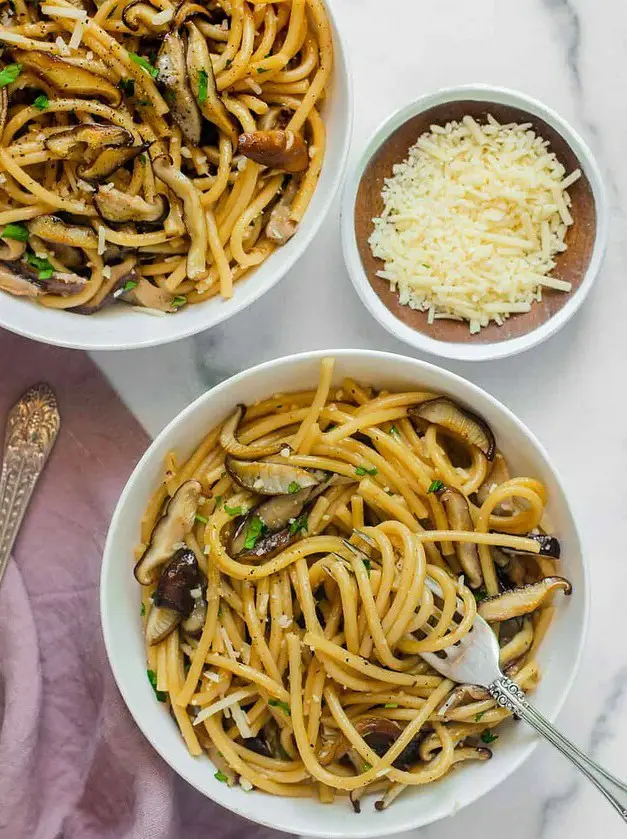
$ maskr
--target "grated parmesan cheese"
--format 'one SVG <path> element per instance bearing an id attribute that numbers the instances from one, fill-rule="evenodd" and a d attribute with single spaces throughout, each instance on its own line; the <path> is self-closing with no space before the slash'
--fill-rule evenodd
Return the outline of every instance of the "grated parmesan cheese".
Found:
<path id="1" fill-rule="evenodd" d="M 239 701 L 248 698 L 257 693 L 257 688 L 252 689 L 249 688 L 236 691 L 224 698 L 219 700 L 204 708 L 195 718 L 193 722 L 194 727 L 200 723 L 219 712 L 224 712 L 228 709 L 232 712 L 233 708 L 236 704 L 240 711 L 243 710 L 238 706 Z"/>
<path id="2" fill-rule="evenodd" d="M 428 323 L 440 318 L 469 320 L 471 332 L 476 332 L 493 320 L 500 325 L 512 313 L 529 311 L 533 302 L 541 299 L 543 287 L 568 293 L 572 285 L 551 276 L 556 254 L 566 250 L 565 234 L 573 222 L 567 190 L 581 175 L 579 169 L 567 175 L 547 142 L 530 130 L 530 124 L 499 124 L 491 115 L 483 126 L 468 116 L 459 122 L 433 127 L 416 141 L 405 161 L 394 166 L 392 177 L 386 180 L 383 190 L 384 208 L 380 217 L 373 219 L 374 230 L 369 240 L 373 254 L 386 264 L 377 274 L 399 293 L 399 303 L 428 313 Z"/>
<path id="3" fill-rule="evenodd" d="M 112 270 L 111 266 L 104 266 L 102 270 L 102 274 L 106 279 L 110 279 L 111 278 Z"/>
<path id="4" fill-rule="evenodd" d="M 42 4 L 40 7 L 41 12 L 48 15 L 63 18 L 81 20 L 87 20 L 87 12 L 81 9 L 75 8 L 55 6 L 50 4 Z"/>
<path id="5" fill-rule="evenodd" d="M 55 43 L 59 50 L 62 56 L 66 56 L 70 55 L 70 49 L 61 36 L 56 36 Z"/>
<path id="6" fill-rule="evenodd" d="M 252 730 L 248 722 L 247 716 L 239 704 L 239 702 L 235 702 L 230 708 L 231 714 L 241 736 L 245 739 L 252 738 L 254 735 Z"/>
<path id="7" fill-rule="evenodd" d="M 76 24 L 73 30 L 68 46 L 71 51 L 77 51 L 81 43 L 86 24 L 87 21 L 79 20 Z"/>

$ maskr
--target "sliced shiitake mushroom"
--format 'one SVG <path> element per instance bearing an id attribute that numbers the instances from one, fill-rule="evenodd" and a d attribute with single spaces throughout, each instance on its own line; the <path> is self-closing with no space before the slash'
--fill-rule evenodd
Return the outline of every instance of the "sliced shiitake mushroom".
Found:
<path id="1" fill-rule="evenodd" d="M 99 187 L 94 196 L 94 203 L 97 211 L 102 218 L 111 223 L 142 222 L 158 223 L 164 219 L 168 209 L 168 202 L 162 194 L 155 194 L 153 202 L 149 203 L 138 195 L 130 195 L 108 185 Z"/>
<path id="2" fill-rule="evenodd" d="M 170 634 L 183 619 L 188 617 L 193 611 L 195 602 L 192 592 L 200 586 L 201 580 L 200 572 L 195 555 L 191 550 L 184 548 L 176 551 L 163 570 L 152 599 L 154 605 L 150 612 L 146 626 L 146 639 L 149 646 L 158 643 Z"/>
<path id="3" fill-rule="evenodd" d="M 149 309 L 171 313 L 177 310 L 174 304 L 174 295 L 166 289 L 154 285 L 145 277 L 139 277 L 135 286 L 120 293 L 118 299 L 123 302 Z"/>
<path id="4" fill-rule="evenodd" d="M 1 244 L 0 247 L 0 262 L 14 262 L 20 259 L 23 255 L 26 249 L 26 242 L 15 240 L 17 239 L 5 239 L 0 237 Z"/>
<path id="5" fill-rule="evenodd" d="M 29 222 L 28 227 L 30 233 L 37 236 L 44 241 L 79 248 L 96 250 L 98 245 L 97 235 L 92 228 L 75 225 L 67 225 L 59 216 L 49 215 L 41 215 Z"/>
<path id="6" fill-rule="evenodd" d="M 492 491 L 501 484 L 509 480 L 511 476 L 505 459 L 502 454 L 496 453 L 489 472 L 484 481 L 477 491 L 477 499 L 479 504 L 483 504 Z M 505 502 L 500 504 L 495 510 L 497 512 L 503 511 L 511 513 L 512 507 L 511 499 Z"/>
<path id="7" fill-rule="evenodd" d="M 171 21 L 173 13 L 169 10 L 164 10 L 155 7 L 144 0 L 133 0 L 125 6 L 122 12 L 122 19 L 125 25 L 133 32 L 137 32 L 141 25 L 155 33 L 162 33 L 166 32 Z M 169 11 L 169 14 L 164 14 L 164 11 Z"/>
<path id="8" fill-rule="evenodd" d="M 99 290 L 88 303 L 72 308 L 72 312 L 83 315 L 91 315 L 101 310 L 106 306 L 115 302 L 115 293 L 128 283 L 139 283 L 139 276 L 134 269 L 137 261 L 135 256 L 131 256 L 121 263 L 110 268 L 110 276 L 104 280 Z"/>
<path id="9" fill-rule="evenodd" d="M 284 245 L 293 236 L 296 231 L 298 226 L 296 222 L 291 219 L 291 214 L 292 204 L 298 190 L 298 181 L 292 177 L 279 200 L 271 210 L 269 219 L 266 225 L 265 231 L 267 238 L 278 245 Z"/>
<path id="10" fill-rule="evenodd" d="M 183 212 L 185 224 L 190 240 L 190 245 L 187 257 L 187 275 L 189 279 L 195 279 L 203 274 L 206 269 L 206 256 L 208 248 L 208 240 L 204 209 L 201 202 L 201 196 L 191 179 L 186 176 L 179 168 L 175 167 L 170 157 L 162 154 L 153 161 L 153 168 L 156 175 L 183 203 Z"/>
<path id="11" fill-rule="evenodd" d="M 486 620 L 490 622 L 500 622 L 531 613 L 540 607 L 545 601 L 549 595 L 558 590 L 563 590 L 567 596 L 572 592 L 572 587 L 569 581 L 562 577 L 553 576 L 545 578 L 538 582 L 505 592 L 485 600 L 479 604 L 478 613 Z"/>
<path id="12" fill-rule="evenodd" d="M 133 145 L 133 135 L 124 128 L 118 126 L 98 123 L 84 123 L 49 135 L 44 142 L 45 148 L 60 158 L 67 160 L 83 160 L 86 150 L 92 151 L 111 147 L 125 147 Z"/>
<path id="13" fill-rule="evenodd" d="M 239 459 L 258 459 L 276 454 L 287 446 L 282 442 L 266 444 L 253 444 L 249 445 L 241 444 L 236 437 L 239 425 L 246 409 L 244 405 L 239 405 L 234 412 L 225 422 L 222 428 L 220 438 L 220 444 L 227 454 Z"/>
<path id="14" fill-rule="evenodd" d="M 234 121 L 225 106 L 219 94 L 214 74 L 213 67 L 206 39 L 193 22 L 188 21 L 186 25 L 188 36 L 186 63 L 189 82 L 203 115 L 207 120 L 217 126 L 230 140 L 234 149 L 237 143 L 237 133 Z"/>
<path id="15" fill-rule="evenodd" d="M 372 750 L 380 757 L 384 757 L 402 733 L 403 729 L 396 721 L 383 717 L 373 715 L 359 718 L 354 723 L 355 728 Z M 419 750 L 420 738 L 416 737 L 410 742 L 393 763 L 394 767 L 408 772 L 413 765 L 420 761 Z M 347 739 L 342 737 L 336 746 L 334 756 L 337 761 L 348 751 L 350 745 Z"/>
<path id="16" fill-rule="evenodd" d="M 156 571 L 171 558 L 178 546 L 193 527 L 198 506 L 202 491 L 202 485 L 197 480 L 189 480 L 181 485 L 167 505 L 165 511 L 154 528 L 148 547 L 134 568 L 135 577 L 141 585 L 148 585 L 156 581 Z"/>
<path id="17" fill-rule="evenodd" d="M 451 487 L 447 487 L 437 492 L 438 496 L 444 507 L 451 529 L 470 532 L 474 530 L 474 525 L 467 500 L 462 493 Z M 477 546 L 471 542 L 455 542 L 456 555 L 471 588 L 479 588 L 483 581 Z"/>
<path id="18" fill-rule="evenodd" d="M 226 471 L 235 482 L 245 489 L 263 495 L 281 495 L 296 494 L 302 489 L 316 486 L 326 478 L 325 473 L 318 471 L 310 471 L 286 464 L 271 463 L 262 461 L 246 461 L 237 459 L 228 454 L 225 460 Z"/>
<path id="19" fill-rule="evenodd" d="M 149 646 L 153 646 L 163 640 L 177 627 L 181 620 L 181 616 L 179 612 L 173 609 L 163 608 L 155 606 L 151 608 L 146 624 L 146 641 Z"/>
<path id="20" fill-rule="evenodd" d="M 83 68 L 74 65 L 60 58 L 49 53 L 35 50 L 28 50 L 14 49 L 13 54 L 16 62 L 46 81 L 61 92 L 66 97 L 80 96 L 88 98 L 95 97 L 103 98 L 113 106 L 119 105 L 122 100 L 121 90 L 99 75 L 94 74 Z"/>
<path id="21" fill-rule="evenodd" d="M 69 272 L 54 271 L 52 277 L 43 281 L 42 282 L 47 292 L 57 294 L 61 296 L 71 296 L 77 294 L 82 291 L 87 283 L 87 279 L 75 273 Z"/>
<path id="22" fill-rule="evenodd" d="M 170 110 L 174 120 L 180 128 L 186 141 L 195 146 L 199 145 L 201 132 L 201 113 L 196 99 L 190 87 L 186 71 L 185 52 L 183 41 L 180 34 L 175 30 L 168 33 L 163 40 L 156 62 L 156 66 L 159 72 L 159 80 L 168 92 L 170 97 Z"/>
<path id="23" fill-rule="evenodd" d="M 44 294 L 45 292 L 35 273 L 28 270 L 22 263 L 10 262 L 0 264 L 0 289 L 18 297 L 28 297 L 32 298 Z"/>
<path id="24" fill-rule="evenodd" d="M 179 6 L 175 13 L 173 21 L 173 28 L 178 29 L 192 17 L 201 16 L 211 21 L 211 14 L 208 8 L 190 0 L 184 0 Z"/>
<path id="25" fill-rule="evenodd" d="M 238 151 L 246 157 L 262 165 L 290 173 L 298 173 L 306 170 L 309 165 L 309 155 L 306 143 L 302 136 L 288 129 L 282 130 L 273 129 L 269 131 L 258 131 L 241 134 L 238 139 Z"/>
<path id="26" fill-rule="evenodd" d="M 408 409 L 408 416 L 413 421 L 421 420 L 439 425 L 456 434 L 467 442 L 479 448 L 488 460 L 493 460 L 496 448 L 496 441 L 490 428 L 482 418 L 462 407 L 446 397 L 439 397 L 424 402 Z"/>
<path id="27" fill-rule="evenodd" d="M 130 162 L 143 153 L 149 148 L 149 144 L 136 145 L 138 146 L 111 148 L 107 148 L 102 151 L 92 163 L 79 167 L 77 171 L 78 176 L 89 183 L 96 183 L 101 182 L 107 179 L 116 171 L 126 164 Z"/>
<path id="28" fill-rule="evenodd" d="M 311 489 L 307 488 L 291 495 L 277 495 L 264 502 L 248 513 L 239 523 L 231 543 L 231 554 L 236 556 L 246 555 L 252 558 L 269 558 L 285 548 L 300 537 L 299 531 L 291 527 L 291 523 L 300 516 L 311 494 Z M 252 528 L 259 520 L 263 528 L 252 548 L 246 548 L 246 543 Z"/>
<path id="29" fill-rule="evenodd" d="M 202 595 L 194 598 L 194 604 L 189 616 L 182 621 L 181 628 L 187 634 L 193 636 L 199 635 L 202 631 L 206 622 L 207 610 L 207 602 Z"/>
<path id="30" fill-rule="evenodd" d="M 522 550 L 513 549 L 508 547 L 501 547 L 500 550 L 509 555 L 513 555 L 517 554 L 531 556 L 540 556 L 549 557 L 555 559 L 559 559 L 561 554 L 561 546 L 559 541 L 556 537 L 545 534 L 535 533 L 527 533 L 524 538 L 535 540 L 539 545 L 540 549 L 538 553 L 529 552 Z"/>

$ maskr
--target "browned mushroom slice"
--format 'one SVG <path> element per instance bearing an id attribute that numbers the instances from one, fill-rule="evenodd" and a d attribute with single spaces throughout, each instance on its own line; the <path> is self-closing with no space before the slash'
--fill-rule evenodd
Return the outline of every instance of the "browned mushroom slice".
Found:
<path id="1" fill-rule="evenodd" d="M 238 150 L 243 155 L 262 165 L 292 173 L 302 172 L 308 168 L 309 162 L 309 155 L 306 143 L 302 136 L 290 130 L 281 130 L 259 131 L 241 134 L 238 140 Z"/>
<path id="2" fill-rule="evenodd" d="M 155 605 L 159 607 L 173 609 L 186 617 L 191 613 L 194 603 L 192 591 L 200 587 L 201 581 L 200 572 L 194 552 L 187 548 L 182 548 L 177 550 L 162 571 L 157 587 L 152 598 Z"/>
<path id="3" fill-rule="evenodd" d="M 122 12 L 122 19 L 125 25 L 134 32 L 138 31 L 141 24 L 153 32 L 160 33 L 166 32 L 173 15 L 171 10 L 162 10 L 153 6 L 143 0 L 132 0 L 134 1 L 125 6 Z"/>
<path id="4" fill-rule="evenodd" d="M 18 297 L 36 297 L 46 293 L 37 279 L 37 275 L 33 272 L 28 271 L 21 263 L 5 263 L 0 265 L 0 289 Z"/>
<path id="5" fill-rule="evenodd" d="M 490 699 L 490 694 L 486 689 L 475 685 L 465 684 L 460 684 L 453 690 L 437 711 L 437 715 L 446 719 L 446 714 L 450 711 L 469 702 L 479 701 L 483 700 Z"/>
<path id="6" fill-rule="evenodd" d="M 212 123 L 230 139 L 234 149 L 237 142 L 237 133 L 234 122 L 218 92 L 211 59 L 206 39 L 192 21 L 186 24 L 188 35 L 188 41 L 186 61 L 189 81 L 203 116 Z"/>
<path id="7" fill-rule="evenodd" d="M 46 149 L 61 158 L 67 160 L 84 160 L 86 150 L 92 151 L 111 146 L 116 147 L 132 146 L 133 138 L 130 132 L 123 128 L 117 126 L 95 123 L 84 123 L 52 134 L 45 139 L 44 144 Z"/>
<path id="8" fill-rule="evenodd" d="M 500 550 L 505 553 L 511 555 L 518 554 L 532 556 L 543 556 L 555 559 L 559 559 L 561 555 L 561 546 L 559 540 L 555 537 L 549 535 L 536 533 L 525 534 L 525 538 L 531 539 L 539 543 L 540 549 L 538 553 L 534 553 L 505 547 L 501 547 Z"/>
<path id="9" fill-rule="evenodd" d="M 174 166 L 172 161 L 166 154 L 156 158 L 153 162 L 153 168 L 156 175 L 183 203 L 183 212 L 185 225 L 190 239 L 190 245 L 187 257 L 187 275 L 189 279 L 195 279 L 201 276 L 206 271 L 206 257 L 208 246 L 208 240 L 204 209 L 201 202 L 201 195 L 190 179 Z"/>
<path id="10" fill-rule="evenodd" d="M 23 255 L 26 249 L 26 242 L 13 239 L 8 239 L 0 238 L 1 243 L 0 250 L 0 262 L 13 262 L 19 260 Z"/>
<path id="11" fill-rule="evenodd" d="M 82 291 L 87 283 L 86 278 L 71 272 L 54 271 L 53 276 L 42 282 L 45 288 L 46 292 L 56 294 L 62 296 L 71 296 L 77 294 Z"/>
<path id="12" fill-rule="evenodd" d="M 436 493 L 444 507 L 451 529 L 470 532 L 474 531 L 474 526 L 467 500 L 462 493 L 453 488 L 448 487 Z M 455 542 L 455 548 L 457 557 L 471 588 L 479 588 L 483 581 L 478 551 L 476 544 L 469 542 Z"/>
<path id="13" fill-rule="evenodd" d="M 531 613 L 540 607 L 551 593 L 562 589 L 567 596 L 571 593 L 572 587 L 569 581 L 562 577 L 545 577 L 541 581 L 508 591 L 487 599 L 480 603 L 478 611 L 482 618 L 490 622 L 499 622 Z"/>
<path id="14" fill-rule="evenodd" d="M 270 217 L 266 226 L 265 231 L 267 238 L 279 245 L 284 245 L 295 233 L 298 225 L 290 218 L 292 205 L 294 199 L 298 190 L 298 183 L 296 179 L 292 177 L 279 200 L 272 209 L 270 213 Z"/>
<path id="15" fill-rule="evenodd" d="M 136 579 L 144 586 L 155 582 L 157 569 L 170 559 L 180 543 L 193 527 L 202 489 L 202 485 L 197 481 L 191 480 L 182 484 L 170 500 L 164 513 L 154 528 L 148 547 L 136 565 L 134 571 Z"/>
<path id="16" fill-rule="evenodd" d="M 67 97 L 77 96 L 102 98 L 115 107 L 122 102 L 122 91 L 102 77 L 94 74 L 83 68 L 71 64 L 49 53 L 33 50 L 28 51 L 17 49 L 13 51 L 14 59 L 37 76 L 45 80 Z"/>
<path id="17" fill-rule="evenodd" d="M 157 223 L 163 220 L 168 210 L 168 204 L 163 195 L 155 194 L 153 203 L 149 203 L 138 195 L 130 195 L 108 185 L 99 187 L 94 196 L 94 203 L 97 211 L 102 218 L 113 223 L 138 222 L 146 222 Z"/>
<path id="18" fill-rule="evenodd" d="M 155 645 L 166 638 L 177 627 L 181 620 L 181 614 L 174 609 L 162 608 L 155 606 L 151 608 L 146 625 L 146 641 L 149 646 Z"/>
<path id="19" fill-rule="evenodd" d="M 492 759 L 493 754 L 491 749 L 485 747 L 463 746 L 462 747 L 455 749 L 453 755 L 453 765 L 460 762 L 468 760 L 477 760 L 484 761 Z"/>
<path id="20" fill-rule="evenodd" d="M 135 271 L 136 257 L 131 256 L 119 264 L 110 268 L 110 276 L 105 279 L 97 293 L 88 303 L 72 308 L 72 312 L 83 315 L 92 315 L 116 301 L 116 292 L 124 287 L 128 283 L 139 283 L 139 277 Z"/>
<path id="21" fill-rule="evenodd" d="M 247 557 L 268 558 L 284 549 L 301 536 L 301 529 L 295 524 L 301 515 L 306 503 L 311 498 L 312 488 L 307 488 L 293 494 L 274 496 L 259 505 L 245 516 L 239 524 L 231 543 L 231 554 L 238 557 L 246 552 Z"/>
<path id="22" fill-rule="evenodd" d="M 122 300 L 123 302 L 149 309 L 171 313 L 178 311 L 174 303 L 174 295 L 167 290 L 154 285 L 146 277 L 139 277 L 135 286 L 122 292 L 118 299 Z"/>
<path id="23" fill-rule="evenodd" d="M 236 437 L 238 428 L 245 411 L 245 406 L 239 405 L 234 412 L 225 422 L 222 428 L 220 438 L 220 444 L 227 454 L 239 459 L 258 459 L 276 454 L 287 446 L 282 442 L 266 444 L 256 444 L 246 445 L 239 442 Z"/>
<path id="24" fill-rule="evenodd" d="M 396 721 L 383 717 L 373 715 L 359 718 L 354 724 L 355 728 L 372 750 L 381 758 L 385 755 L 403 732 L 403 728 Z M 393 763 L 394 767 L 408 772 L 420 759 L 419 753 L 420 737 L 414 737 Z M 343 737 L 338 741 L 335 750 L 335 760 L 339 759 L 342 755 L 347 753 L 350 745 L 347 739 Z"/>
<path id="25" fill-rule="evenodd" d="M 47 242 L 87 249 L 97 249 L 98 244 L 97 237 L 92 228 L 66 224 L 63 220 L 53 215 L 44 215 L 36 218 L 28 223 L 29 232 Z"/>
<path id="26" fill-rule="evenodd" d="M 107 179 L 122 166 L 131 161 L 141 154 L 146 152 L 149 144 L 138 145 L 138 146 L 114 148 L 107 148 L 103 150 L 91 164 L 85 165 L 78 168 L 77 173 L 80 178 L 90 183 L 94 183 L 103 181 Z"/>
<path id="27" fill-rule="evenodd" d="M 500 453 L 496 453 L 490 470 L 484 481 L 477 492 L 477 501 L 482 505 L 493 490 L 510 479 L 510 475 L 506 460 Z M 501 503 L 494 511 L 498 512 L 502 511 L 511 512 L 513 508 L 509 498 L 505 503 Z"/>
<path id="28" fill-rule="evenodd" d="M 184 0 L 178 8 L 175 14 L 173 22 L 173 28 L 178 29 L 191 17 L 200 16 L 205 18 L 210 21 L 211 17 L 210 10 L 192 0 Z"/>
<path id="29" fill-rule="evenodd" d="M 439 397 L 434 399 L 428 400 L 419 405 L 408 409 L 408 415 L 411 420 L 422 420 L 439 425 L 451 431 L 469 443 L 479 448 L 490 461 L 494 458 L 496 444 L 494 436 L 490 428 L 482 418 L 464 408 L 463 409 L 451 400 L 445 397 Z"/>
<path id="30" fill-rule="evenodd" d="M 156 65 L 159 72 L 159 80 L 169 93 L 170 99 L 170 110 L 173 118 L 181 130 L 186 141 L 196 146 L 200 143 L 201 123 L 201 114 L 195 97 L 190 88 L 186 71 L 185 54 L 182 38 L 176 30 L 165 36 L 157 58 Z"/>
<path id="31" fill-rule="evenodd" d="M 207 611 L 207 603 L 201 593 L 200 596 L 194 598 L 194 604 L 189 616 L 182 621 L 181 626 L 182 630 L 188 635 L 197 636 L 202 632 L 206 621 Z"/>
<path id="32" fill-rule="evenodd" d="M 256 461 L 245 461 L 236 459 L 228 455 L 225 460 L 225 469 L 235 482 L 245 489 L 263 495 L 279 495 L 296 494 L 302 489 L 317 486 L 326 477 L 323 472 L 312 472 L 289 465 Z"/>

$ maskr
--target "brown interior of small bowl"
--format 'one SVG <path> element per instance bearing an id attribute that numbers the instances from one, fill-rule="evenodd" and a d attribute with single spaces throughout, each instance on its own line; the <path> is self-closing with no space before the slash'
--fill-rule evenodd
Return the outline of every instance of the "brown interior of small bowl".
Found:
<path id="1" fill-rule="evenodd" d="M 376 276 L 385 264 L 373 256 L 368 241 L 373 229 L 372 219 L 380 215 L 383 208 L 382 190 L 385 179 L 391 176 L 393 165 L 406 159 L 409 150 L 421 134 L 429 130 L 432 124 L 444 125 L 451 121 L 460 121 L 467 114 L 480 123 L 485 123 L 489 112 L 501 123 L 530 123 L 537 134 L 550 142 L 550 148 L 569 173 L 581 167 L 578 158 L 564 138 L 544 120 L 516 107 L 480 101 L 468 100 L 443 103 L 413 117 L 393 133 L 374 154 L 362 176 L 357 195 L 354 219 L 356 240 L 362 264 L 372 288 L 390 311 L 405 324 L 433 339 L 452 342 L 489 343 L 500 342 L 526 334 L 545 323 L 565 305 L 582 282 L 591 259 L 595 239 L 596 211 L 592 188 L 585 174 L 568 190 L 572 200 L 571 212 L 574 222 L 566 234 L 567 250 L 557 256 L 553 276 L 572 283 L 572 291 L 568 293 L 544 289 L 542 302 L 535 302 L 529 312 L 511 315 L 501 327 L 492 322 L 478 333 L 471 335 L 467 322 L 442 319 L 428 325 L 427 314 L 399 304 L 397 293 L 391 290 L 389 282 Z"/>

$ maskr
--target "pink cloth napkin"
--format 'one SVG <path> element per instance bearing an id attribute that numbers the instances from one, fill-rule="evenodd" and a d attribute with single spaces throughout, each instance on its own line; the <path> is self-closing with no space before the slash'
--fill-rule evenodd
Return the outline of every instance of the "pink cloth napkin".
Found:
<path id="1" fill-rule="evenodd" d="M 138 731 L 118 693 L 109 668 L 101 636 L 98 599 L 98 580 L 103 546 L 112 510 L 127 478 L 148 443 L 148 438 L 86 354 L 43 346 L 0 331 L 0 432 L 8 409 L 30 385 L 46 380 L 56 390 L 63 421 L 58 441 L 34 495 L 0 591 L 0 839 L 202 839 L 269 839 L 280 834 L 254 825 L 211 803 L 173 774 Z"/>

